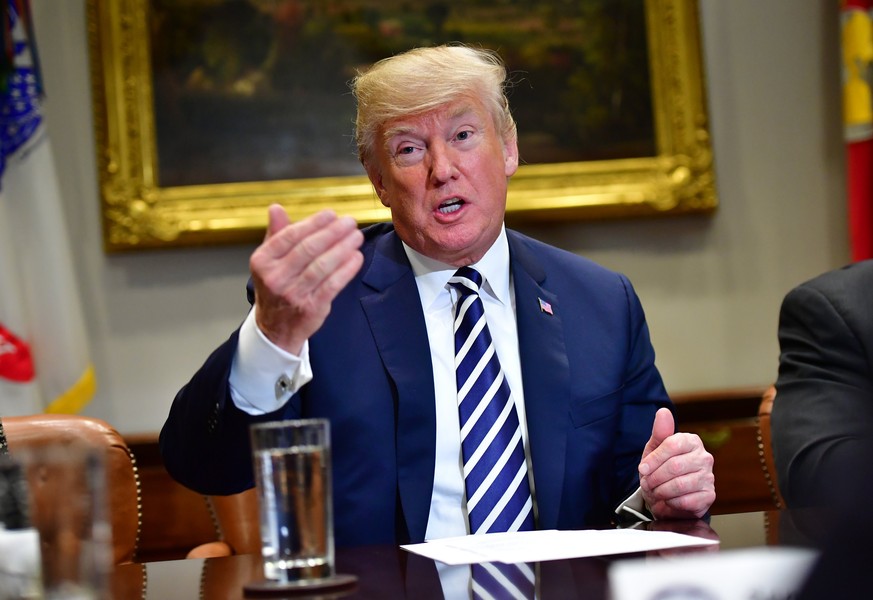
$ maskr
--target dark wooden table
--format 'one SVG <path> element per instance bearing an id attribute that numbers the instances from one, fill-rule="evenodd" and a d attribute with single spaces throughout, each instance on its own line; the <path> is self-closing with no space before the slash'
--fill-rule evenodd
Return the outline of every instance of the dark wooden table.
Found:
<path id="1" fill-rule="evenodd" d="M 168 600 L 202 598 L 206 600 L 244 600 L 244 584 L 263 578 L 261 560 L 259 555 L 240 555 L 222 558 L 162 561 L 125 565 L 116 569 L 113 580 L 113 599 L 139 598 Z M 338 548 L 336 555 L 337 572 L 353 574 L 358 578 L 357 587 L 348 591 L 315 595 L 284 596 L 290 598 L 317 598 L 444 600 L 435 562 L 392 546 Z M 657 529 L 720 539 L 720 546 L 683 549 L 682 552 L 720 551 L 731 549 L 783 544 L 804 545 L 806 539 L 786 512 L 770 511 L 713 516 L 710 522 L 658 522 Z M 612 561 L 628 557 L 620 556 L 550 561 L 536 563 L 538 598 L 542 600 L 572 598 L 604 600 L 608 598 L 608 568 Z"/>

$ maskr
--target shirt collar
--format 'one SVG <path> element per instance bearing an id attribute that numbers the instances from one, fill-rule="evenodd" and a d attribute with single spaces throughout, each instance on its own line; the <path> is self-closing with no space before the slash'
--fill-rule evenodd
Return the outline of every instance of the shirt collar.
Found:
<path id="1" fill-rule="evenodd" d="M 469 265 L 481 273 L 485 282 L 483 286 L 484 291 L 505 305 L 510 305 L 509 247 L 504 225 L 498 237 L 479 262 Z M 437 298 L 446 291 L 447 283 L 457 268 L 427 257 L 411 248 L 404 241 L 403 246 L 415 276 L 423 307 L 430 307 Z"/>

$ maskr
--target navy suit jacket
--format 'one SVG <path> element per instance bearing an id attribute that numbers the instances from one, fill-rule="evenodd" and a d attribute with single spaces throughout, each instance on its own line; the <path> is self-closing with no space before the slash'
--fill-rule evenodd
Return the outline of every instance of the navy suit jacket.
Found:
<path id="1" fill-rule="evenodd" d="M 425 322 L 413 274 L 402 245 L 389 223 L 365 228 L 363 269 L 334 301 L 329 318 L 309 342 L 313 377 L 280 411 L 255 418 L 237 409 L 229 397 L 228 376 L 237 341 L 238 331 L 217 349 L 175 398 L 160 438 L 163 457 L 169 473 L 183 484 L 205 494 L 231 494 L 253 486 L 248 427 L 251 422 L 287 418 L 329 418 L 331 425 L 335 537 L 337 545 L 418 542 L 424 539 L 433 485 L 436 436 L 434 385 Z M 583 258 L 508 230 L 527 424 L 540 528 L 574 529 L 610 523 L 615 507 L 638 486 L 637 466 L 658 408 L 671 405 L 657 369 L 642 308 L 628 280 Z M 553 315 L 540 309 L 540 299 L 551 304 Z"/>

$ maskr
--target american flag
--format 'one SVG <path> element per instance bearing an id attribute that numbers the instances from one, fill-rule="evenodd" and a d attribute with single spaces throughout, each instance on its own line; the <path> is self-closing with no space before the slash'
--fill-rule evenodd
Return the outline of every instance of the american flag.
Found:
<path id="1" fill-rule="evenodd" d="M 539 304 L 541 311 L 550 315 L 554 314 L 551 304 L 545 301 L 541 298 L 538 298 Z"/>

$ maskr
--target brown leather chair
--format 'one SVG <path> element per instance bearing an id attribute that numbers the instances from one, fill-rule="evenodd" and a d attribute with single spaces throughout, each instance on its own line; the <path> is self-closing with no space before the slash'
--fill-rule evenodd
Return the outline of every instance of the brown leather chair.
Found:
<path id="1" fill-rule="evenodd" d="M 261 554 L 261 544 L 259 522 L 258 501 L 255 487 L 238 494 L 223 496 L 206 496 L 205 500 L 215 523 L 218 540 L 202 544 L 189 551 L 186 558 L 207 558 L 252 553 Z"/>
<path id="2" fill-rule="evenodd" d="M 105 457 L 108 513 L 111 526 L 114 564 L 118 565 L 133 562 L 136 558 L 141 526 L 141 490 L 134 457 L 120 434 L 103 420 L 76 415 L 38 414 L 39 415 L 3 417 L 2 424 L 10 456 L 54 445 L 65 448 L 81 445 L 105 450 Z M 29 491 L 35 502 L 46 495 L 59 493 L 51 477 L 43 477 L 31 484 Z"/>
<path id="3" fill-rule="evenodd" d="M 758 412 L 758 433 L 757 437 L 758 445 L 758 453 L 760 461 L 773 503 L 773 508 L 780 509 L 785 506 L 783 499 L 779 490 L 774 461 L 772 445 L 771 422 L 771 414 L 776 395 L 776 387 L 772 385 L 763 393 Z"/>

